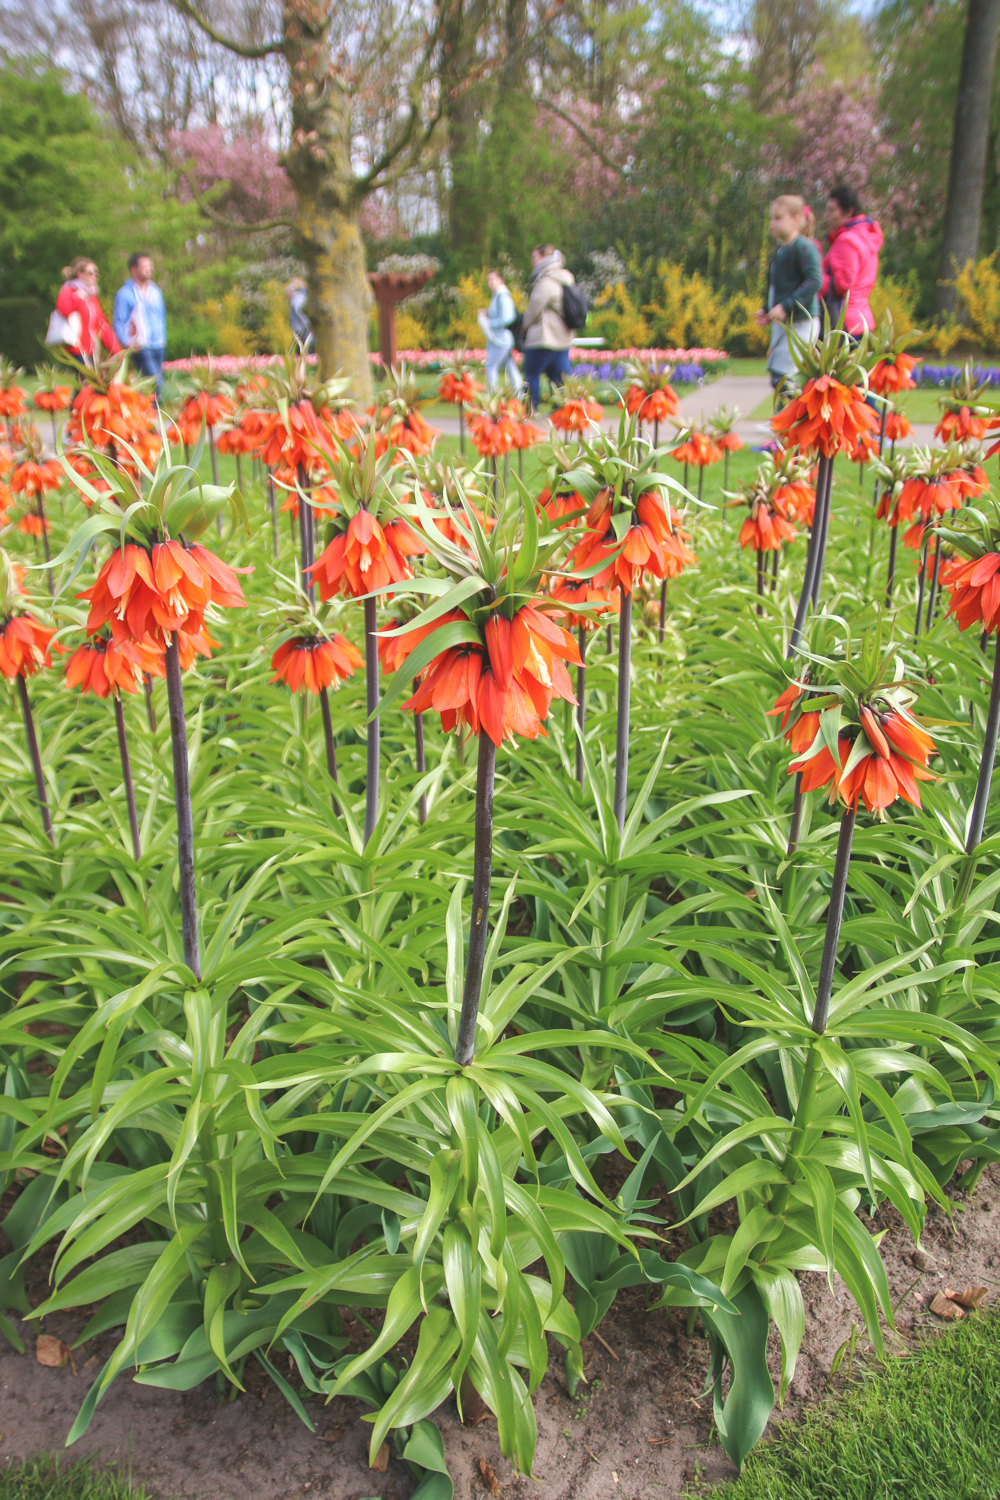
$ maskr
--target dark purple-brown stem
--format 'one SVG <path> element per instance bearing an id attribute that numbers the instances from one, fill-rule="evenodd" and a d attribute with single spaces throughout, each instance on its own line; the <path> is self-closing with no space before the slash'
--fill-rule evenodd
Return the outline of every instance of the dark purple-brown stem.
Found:
<path id="1" fill-rule="evenodd" d="M 475 815 L 475 834 L 471 925 L 465 981 L 454 1059 L 461 1068 L 471 1063 L 474 1056 L 484 963 L 488 937 L 491 882 L 493 805 L 496 746 L 484 729 L 479 735 Z"/>
<path id="2" fill-rule="evenodd" d="M 171 636 L 165 652 L 165 670 L 169 710 L 175 805 L 178 834 L 178 867 L 184 961 L 199 982 L 201 977 L 195 880 L 195 857 L 187 740 L 182 678 L 176 633 Z"/>
<path id="3" fill-rule="evenodd" d="M 273 552 L 276 559 L 280 553 L 280 547 L 279 530 L 273 478 L 273 474 L 269 466 L 267 473 L 268 500 L 271 519 Z"/>
<path id="4" fill-rule="evenodd" d="M 29 756 L 31 760 L 43 826 L 50 842 L 54 845 L 54 837 L 43 773 L 39 748 L 26 682 L 23 675 L 17 675 L 16 682 L 24 720 Z"/>
<path id="5" fill-rule="evenodd" d="M 414 734 L 416 771 L 419 778 L 426 773 L 426 760 L 423 715 L 419 713 L 414 713 Z M 418 816 L 420 824 L 425 824 L 427 819 L 427 802 L 426 793 L 421 793 L 418 803 Z M 415 693 L 418 686 L 418 679 L 414 679 L 412 686 Z"/>
<path id="6" fill-rule="evenodd" d="M 763 613 L 763 606 L 762 601 L 765 590 L 766 568 L 765 552 L 761 549 L 756 552 L 756 590 L 758 601 L 756 608 L 756 614 L 760 617 Z"/>
<path id="7" fill-rule="evenodd" d="M 143 675 L 144 685 L 144 692 L 147 720 L 151 733 L 155 734 L 157 730 L 157 722 L 152 691 L 152 681 L 149 673 L 145 671 Z"/>
<path id="8" fill-rule="evenodd" d="M 630 712 L 631 623 L 633 598 L 631 590 L 620 588 L 620 597 L 617 706 L 614 808 L 614 813 L 620 832 L 624 828 L 627 794 L 629 750 Z"/>
<path id="9" fill-rule="evenodd" d="M 137 863 L 141 857 L 141 846 L 129 752 L 125 724 L 123 706 L 120 695 L 116 693 L 114 697 L 114 706 L 117 735 L 134 856 Z"/>
<path id="10" fill-rule="evenodd" d="M 380 727 L 378 714 L 379 694 L 379 671 L 376 602 L 375 598 L 365 598 L 364 604 L 365 651 L 366 663 L 367 749 L 364 842 L 366 847 L 373 834 L 378 816 L 380 757 Z"/>
<path id="11" fill-rule="evenodd" d="M 309 492 L 308 474 L 303 464 L 298 464 L 297 469 L 297 479 L 299 490 L 298 505 L 300 540 L 300 571 L 302 588 L 312 604 L 315 598 L 315 587 L 309 570 L 315 561 L 314 550 L 314 521 L 312 508 L 306 497 Z"/>
<path id="12" fill-rule="evenodd" d="M 337 763 L 330 708 L 328 691 L 326 687 L 321 687 L 319 693 L 327 767 L 329 775 L 335 784 L 339 784 Z M 338 813 L 337 797 L 331 793 L 331 799 L 334 812 Z"/>
<path id="13" fill-rule="evenodd" d="M 585 626 L 581 624 L 578 628 L 578 645 L 581 663 L 577 670 L 576 746 L 575 753 L 575 773 L 578 784 L 583 788 L 584 782 L 584 765 L 583 748 L 586 720 L 586 658 L 587 632 Z"/>
<path id="14" fill-rule="evenodd" d="M 918 593 L 916 609 L 914 632 L 914 643 L 918 640 L 920 634 L 922 610 L 925 591 L 926 575 L 930 537 L 929 533 L 925 528 L 918 581 Z"/>
<path id="15" fill-rule="evenodd" d="M 667 578 L 664 575 L 661 585 L 659 613 L 658 636 L 658 640 L 661 644 L 665 638 L 665 619 L 668 588 Z"/>
<path id="16" fill-rule="evenodd" d="M 898 542 L 898 525 L 891 528 L 890 546 L 885 601 L 886 610 L 891 608 L 894 585 L 894 580 Z"/>

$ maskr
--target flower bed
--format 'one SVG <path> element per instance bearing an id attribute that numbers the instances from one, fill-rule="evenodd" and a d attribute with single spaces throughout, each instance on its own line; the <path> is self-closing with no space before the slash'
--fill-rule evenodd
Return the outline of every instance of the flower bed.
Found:
<path id="1" fill-rule="evenodd" d="M 919 362 L 913 372 L 913 378 L 918 386 L 925 387 L 949 388 L 957 377 L 961 376 L 966 367 L 964 362 L 960 364 L 951 363 L 936 365 Z M 1000 385 L 1000 367 L 976 365 L 972 367 L 972 378 L 976 384 L 994 386 Z"/>
<path id="2" fill-rule="evenodd" d="M 672 366 L 679 382 L 697 382 L 703 378 L 707 367 L 717 374 L 729 362 L 727 351 L 715 349 L 639 349 L 597 350 L 573 346 L 570 350 L 570 358 L 578 374 L 593 375 L 602 380 L 618 380 L 624 377 L 624 364 L 638 360 Z M 235 356 L 211 356 L 212 367 L 221 375 L 232 376 L 247 370 L 265 369 L 280 363 L 281 355 Z M 439 369 L 457 351 L 439 350 L 399 350 L 399 359 L 417 369 L 431 371 Z M 164 370 L 171 373 L 188 373 L 209 364 L 209 356 L 197 356 L 164 362 Z M 482 365 L 485 361 L 485 349 L 466 350 L 470 362 Z M 376 369 L 382 366 L 381 355 L 374 351 L 368 356 Z M 316 356 L 308 356 L 310 363 L 315 363 Z"/>

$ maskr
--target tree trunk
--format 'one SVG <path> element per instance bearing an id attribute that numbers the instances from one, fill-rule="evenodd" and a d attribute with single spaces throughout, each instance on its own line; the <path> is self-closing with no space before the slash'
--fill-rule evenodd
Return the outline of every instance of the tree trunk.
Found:
<path id="1" fill-rule="evenodd" d="M 448 194 L 448 226 L 451 249 L 471 265 L 482 262 L 484 227 L 475 189 L 478 172 L 478 124 L 479 108 L 474 85 L 477 40 L 485 18 L 486 8 L 483 0 L 440 0 L 442 16 L 442 45 L 443 63 L 440 82 L 443 93 L 450 175 Z"/>
<path id="2" fill-rule="evenodd" d="M 994 71 L 1000 27 L 1000 0 L 968 0 L 961 66 L 954 118 L 937 302 L 940 312 L 954 312 L 958 303 L 956 289 L 948 285 L 970 260 L 976 260 L 979 246 Z"/>
<path id="3" fill-rule="evenodd" d="M 351 93 L 332 62 L 325 22 L 326 7 L 306 5 L 300 0 L 284 0 L 284 52 L 289 68 L 292 109 L 292 143 L 284 162 L 297 198 L 295 226 L 301 254 L 307 266 L 308 307 L 322 378 L 344 375 L 352 380 L 352 396 L 359 405 L 368 403 L 371 393 L 371 374 L 368 356 L 368 326 L 371 297 L 358 218 L 364 190 L 355 178 L 351 158 Z"/>

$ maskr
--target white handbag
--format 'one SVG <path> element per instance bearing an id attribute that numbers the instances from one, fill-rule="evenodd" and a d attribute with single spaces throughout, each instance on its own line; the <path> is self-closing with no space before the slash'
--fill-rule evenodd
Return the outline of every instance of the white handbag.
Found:
<path id="1" fill-rule="evenodd" d="M 78 348 L 82 330 L 82 322 L 79 312 L 73 312 L 68 319 L 57 310 L 52 311 L 45 339 L 46 345 L 64 345 L 70 348 Z"/>

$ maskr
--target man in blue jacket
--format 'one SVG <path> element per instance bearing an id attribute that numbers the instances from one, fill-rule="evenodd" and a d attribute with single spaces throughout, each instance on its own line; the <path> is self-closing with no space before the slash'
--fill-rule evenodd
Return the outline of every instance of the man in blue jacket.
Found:
<path id="1" fill-rule="evenodd" d="M 137 251 L 128 261 L 130 276 L 115 295 L 112 320 L 115 333 L 122 346 L 129 349 L 133 367 L 143 376 L 154 379 L 157 401 L 162 389 L 162 367 L 166 346 L 166 317 L 163 293 L 153 280 L 153 261 L 147 253 Z"/>

